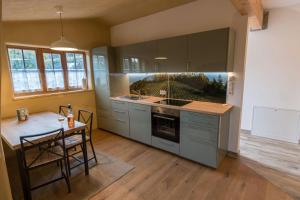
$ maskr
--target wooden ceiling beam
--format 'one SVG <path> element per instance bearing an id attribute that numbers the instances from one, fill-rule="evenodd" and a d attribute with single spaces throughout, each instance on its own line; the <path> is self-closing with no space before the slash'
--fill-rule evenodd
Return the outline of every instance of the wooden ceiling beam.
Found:
<path id="1" fill-rule="evenodd" d="M 261 0 L 231 0 L 231 1 L 241 15 L 248 15 L 249 17 L 249 24 L 251 29 L 254 30 L 258 30 L 262 29 L 263 25 L 263 21 L 264 11 Z"/>

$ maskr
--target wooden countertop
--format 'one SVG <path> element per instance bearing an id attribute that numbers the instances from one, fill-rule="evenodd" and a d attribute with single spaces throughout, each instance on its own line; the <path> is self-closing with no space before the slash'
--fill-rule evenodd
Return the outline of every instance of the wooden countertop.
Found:
<path id="1" fill-rule="evenodd" d="M 216 115 L 222 115 L 232 110 L 233 106 L 228 104 L 224 104 L 207 102 L 193 101 L 190 103 L 183 106 L 177 106 L 165 105 L 154 103 L 156 102 L 165 99 L 165 98 L 149 96 L 144 99 L 140 100 L 133 100 L 127 99 L 120 97 L 111 97 L 112 100 L 123 101 L 144 104 L 154 106 L 160 106 L 168 108 L 183 110 L 188 111 L 206 113 Z"/>

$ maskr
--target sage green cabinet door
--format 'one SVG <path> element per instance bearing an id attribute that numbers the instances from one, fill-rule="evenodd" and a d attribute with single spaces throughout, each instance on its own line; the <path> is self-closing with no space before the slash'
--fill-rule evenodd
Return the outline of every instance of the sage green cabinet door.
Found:
<path id="1" fill-rule="evenodd" d="M 188 45 L 187 36 L 178 36 L 180 37 L 176 37 L 158 40 L 157 43 L 157 55 L 156 60 L 158 64 L 158 71 L 161 72 L 186 72 L 187 68 L 188 54 Z"/>
<path id="2" fill-rule="evenodd" d="M 219 122 L 219 116 L 201 113 L 190 112 L 186 111 L 180 111 L 180 156 L 193 160 L 202 164 L 216 168 L 218 164 L 218 144 Z"/>
<path id="3" fill-rule="evenodd" d="M 118 72 L 127 73 L 136 73 L 151 72 L 155 71 L 155 68 L 156 64 L 154 59 L 156 50 L 155 42 L 144 42 L 142 43 L 135 44 L 124 46 L 116 47 L 115 50 L 116 60 L 117 70 Z"/>
<path id="4" fill-rule="evenodd" d="M 134 103 L 129 103 L 129 108 L 130 128 L 130 138 L 132 138 L 132 139 L 146 144 L 151 145 L 151 107 L 147 105 L 136 104 Z"/>
<path id="5" fill-rule="evenodd" d="M 229 38 L 230 28 L 221 29 L 210 31 L 203 32 L 192 34 L 188 36 L 188 41 L 189 63 L 189 71 L 194 72 L 225 72 L 229 66 L 227 66 L 228 61 L 229 45 Z"/>
<path id="6" fill-rule="evenodd" d="M 197 137 L 196 135 L 190 134 L 189 133 L 187 129 L 185 133 L 184 130 L 181 135 L 180 142 L 180 154 L 181 156 L 200 163 L 209 166 L 216 168 L 217 168 L 218 163 L 217 154 L 217 147 L 213 143 L 206 141 L 201 138 Z"/>

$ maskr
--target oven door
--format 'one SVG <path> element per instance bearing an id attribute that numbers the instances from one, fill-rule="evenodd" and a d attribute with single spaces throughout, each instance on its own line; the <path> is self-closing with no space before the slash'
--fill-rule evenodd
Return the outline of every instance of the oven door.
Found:
<path id="1" fill-rule="evenodd" d="M 174 142 L 179 143 L 179 117 L 172 116 L 164 114 L 156 113 L 152 113 L 152 135 L 158 137 L 169 140 Z"/>

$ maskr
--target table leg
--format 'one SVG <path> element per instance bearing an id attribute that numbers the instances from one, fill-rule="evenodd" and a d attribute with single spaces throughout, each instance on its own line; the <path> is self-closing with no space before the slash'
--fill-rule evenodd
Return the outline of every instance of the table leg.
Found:
<path id="1" fill-rule="evenodd" d="M 19 171 L 21 180 L 22 187 L 23 191 L 23 195 L 25 200 L 30 200 L 31 198 L 30 190 L 29 192 L 27 189 L 27 182 L 25 172 L 23 168 L 22 156 L 21 151 L 19 148 L 17 151 L 16 149 L 16 154 L 17 158 Z"/>
<path id="2" fill-rule="evenodd" d="M 88 162 L 87 151 L 86 140 L 86 136 L 85 131 L 83 128 L 82 133 L 83 149 L 84 164 L 85 166 L 85 174 L 88 175 L 89 175 L 89 169 Z"/>

